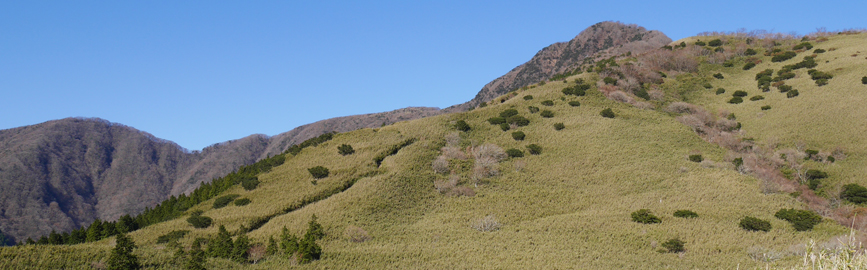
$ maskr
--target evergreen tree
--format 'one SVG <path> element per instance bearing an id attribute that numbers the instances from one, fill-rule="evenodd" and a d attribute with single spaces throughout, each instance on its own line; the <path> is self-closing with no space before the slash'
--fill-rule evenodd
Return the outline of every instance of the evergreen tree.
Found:
<path id="1" fill-rule="evenodd" d="M 56 231 L 52 230 L 48 238 L 48 243 L 54 245 L 58 245 L 63 244 L 63 239 L 61 234 L 56 233 Z"/>
<path id="2" fill-rule="evenodd" d="M 191 249 L 189 253 L 188 260 L 185 265 L 185 269 L 192 270 L 202 270 L 207 269 L 204 267 L 205 261 L 205 252 L 201 249 L 201 245 L 199 241 L 194 241 L 192 245 Z"/>
<path id="3" fill-rule="evenodd" d="M 231 259 L 231 256 L 233 248 L 233 243 L 230 234 L 222 224 L 216 237 L 209 243 L 208 248 L 208 255 L 212 257 Z"/>
<path id="4" fill-rule="evenodd" d="M 270 256 L 276 254 L 278 247 L 276 242 L 272 235 L 269 238 L 268 245 L 266 249 L 266 255 Z"/>
<path id="5" fill-rule="evenodd" d="M 249 239 L 244 233 L 238 236 L 233 245 L 232 255 L 232 259 L 240 263 L 246 262 L 248 257 L 248 251 L 251 246 Z"/>
<path id="6" fill-rule="evenodd" d="M 96 219 L 88 228 L 86 232 L 86 236 L 85 241 L 87 242 L 91 242 L 99 240 L 102 238 L 102 222 L 98 219 Z"/>
<path id="7" fill-rule="evenodd" d="M 312 237 L 316 240 L 321 239 L 325 234 L 321 224 L 318 223 L 316 215 L 312 215 L 311 220 L 308 224 L 308 228 L 307 235 L 313 236 Z"/>
<path id="8" fill-rule="evenodd" d="M 117 232 L 123 233 L 127 233 L 138 229 L 135 223 L 135 221 L 132 217 L 128 215 L 125 215 L 121 217 L 117 220 L 116 227 Z"/>
<path id="9" fill-rule="evenodd" d="M 8 242 L 8 240 L 6 236 L 0 230 L 0 246 L 6 246 Z"/>
<path id="10" fill-rule="evenodd" d="M 117 234 L 116 226 L 114 222 L 103 222 L 102 225 L 102 238 L 107 238 L 113 236 Z"/>
<path id="11" fill-rule="evenodd" d="M 108 265 L 107 269 L 111 270 L 132 269 L 138 269 L 141 267 L 136 256 L 131 253 L 136 247 L 132 239 L 125 234 L 122 233 L 117 235 L 116 240 L 116 246 L 112 251 L 108 261 Z"/>
<path id="12" fill-rule="evenodd" d="M 314 260 L 318 260 L 321 256 L 321 247 L 316 243 L 313 235 L 308 232 L 306 236 L 299 244 L 299 258 L 301 263 L 306 263 Z"/>
<path id="13" fill-rule="evenodd" d="M 290 256 L 294 255 L 298 250 L 299 243 L 299 239 L 293 234 L 289 233 L 287 228 L 284 227 L 281 236 L 281 240 L 280 245 L 284 253 Z"/>

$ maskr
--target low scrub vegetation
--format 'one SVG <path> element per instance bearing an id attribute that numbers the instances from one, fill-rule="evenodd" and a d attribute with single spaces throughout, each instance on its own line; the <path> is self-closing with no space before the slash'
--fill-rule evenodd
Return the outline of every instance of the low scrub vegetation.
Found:
<path id="1" fill-rule="evenodd" d="M 189 218 L 186 221 L 194 227 L 200 229 L 210 227 L 213 221 L 213 219 L 209 217 L 201 215 L 201 212 L 193 212 Z"/>
<path id="2" fill-rule="evenodd" d="M 526 149 L 527 147 L 529 153 L 533 155 L 538 155 L 542 153 L 542 147 L 536 144 L 531 144 L 526 146 Z"/>
<path id="3" fill-rule="evenodd" d="M 577 107 L 581 105 L 579 101 L 569 101 L 568 104 L 573 107 Z"/>
<path id="4" fill-rule="evenodd" d="M 857 184 L 851 184 L 843 185 L 843 189 L 840 195 L 842 199 L 843 199 L 852 203 L 858 204 L 867 203 L 867 188 Z"/>
<path id="5" fill-rule="evenodd" d="M 815 213 L 811 211 L 806 210 L 786 209 L 780 209 L 775 215 L 775 217 L 790 222 L 797 231 L 805 231 L 812 230 L 814 226 L 818 224 L 822 221 L 822 217 Z"/>
<path id="6" fill-rule="evenodd" d="M 250 202 L 251 204 L 251 199 L 247 198 L 246 198 L 235 199 L 234 204 L 237 206 L 244 206 L 249 204 Z"/>
<path id="7" fill-rule="evenodd" d="M 511 135 L 514 140 L 520 141 L 524 140 L 525 136 L 525 134 L 521 131 L 515 131 L 517 132 L 512 132 L 512 134 Z"/>
<path id="8" fill-rule="evenodd" d="M 690 210 L 678 210 L 674 212 L 673 216 L 683 218 L 697 218 L 698 216 L 698 214 Z"/>
<path id="9" fill-rule="evenodd" d="M 615 118 L 616 116 L 614 112 L 609 108 L 604 108 L 600 113 L 601 116 L 607 118 Z"/>
<path id="10" fill-rule="evenodd" d="M 344 156 L 353 154 L 355 151 L 351 145 L 347 144 L 340 144 L 342 145 L 338 146 L 338 152 L 339 154 Z"/>
<path id="11" fill-rule="evenodd" d="M 470 131 L 471 129 L 470 125 L 465 121 L 463 120 L 458 120 L 455 125 L 455 127 L 457 130 L 467 132 L 465 131 Z"/>
<path id="12" fill-rule="evenodd" d="M 650 224 L 659 223 L 662 221 L 658 217 L 653 214 L 652 213 L 649 209 L 641 209 L 632 213 L 631 212 L 632 221 L 639 223 L 646 224 Z"/>
<path id="13" fill-rule="evenodd" d="M 740 227 L 745 230 L 752 231 L 762 231 L 767 232 L 771 230 L 771 225 L 769 221 L 759 219 L 754 217 L 746 216 L 739 222 Z"/>
<path id="14" fill-rule="evenodd" d="M 329 176 L 330 173 L 328 169 L 322 166 L 316 166 L 314 167 L 308 168 L 308 171 L 314 179 L 321 179 Z"/>
<path id="15" fill-rule="evenodd" d="M 551 100 L 544 100 L 546 101 L 542 101 L 541 104 L 545 106 L 553 106 L 554 104 L 555 103 Z"/>
<path id="16" fill-rule="evenodd" d="M 511 148 L 506 150 L 506 154 L 510 157 L 523 157 L 524 155 L 523 151 L 520 150 L 515 148 Z"/>
<path id="17" fill-rule="evenodd" d="M 670 253 L 675 253 L 684 252 L 685 250 L 685 246 L 684 248 L 685 243 L 677 238 L 672 238 L 662 244 L 662 247 L 666 249 L 664 250 Z"/>
<path id="18" fill-rule="evenodd" d="M 553 125 L 555 130 L 561 130 L 565 128 L 565 124 L 563 123 L 556 123 Z"/>
<path id="19" fill-rule="evenodd" d="M 703 155 L 697 154 L 691 154 L 693 155 L 689 155 L 688 158 L 690 161 L 698 163 L 702 162 L 704 160 L 702 156 Z"/>
<path id="20" fill-rule="evenodd" d="M 541 117 L 546 118 L 550 118 L 554 117 L 554 113 L 552 111 L 548 110 L 545 110 L 540 113 L 540 115 Z"/>
<path id="21" fill-rule="evenodd" d="M 213 209 L 218 209 L 226 206 L 231 203 L 235 200 L 235 198 L 239 197 L 241 195 L 235 194 L 228 194 L 230 195 L 226 195 L 216 198 L 213 204 Z"/>

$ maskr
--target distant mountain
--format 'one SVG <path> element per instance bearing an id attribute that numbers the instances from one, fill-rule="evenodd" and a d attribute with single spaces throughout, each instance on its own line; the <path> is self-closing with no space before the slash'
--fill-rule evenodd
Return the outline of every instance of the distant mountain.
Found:
<path id="1" fill-rule="evenodd" d="M 582 64 L 585 58 L 604 55 L 603 53 L 614 54 L 627 53 L 625 52 L 639 53 L 664 46 L 671 42 L 671 39 L 661 32 L 653 30 L 649 31 L 640 26 L 623 24 L 618 22 L 600 22 L 586 29 L 570 41 L 554 43 L 542 49 L 530 60 L 484 86 L 473 99 L 468 102 L 443 109 L 448 112 L 464 111 L 474 107 L 483 102 L 489 101 L 499 96 L 527 85 L 532 85 L 551 78 L 555 75 L 572 71 Z"/>

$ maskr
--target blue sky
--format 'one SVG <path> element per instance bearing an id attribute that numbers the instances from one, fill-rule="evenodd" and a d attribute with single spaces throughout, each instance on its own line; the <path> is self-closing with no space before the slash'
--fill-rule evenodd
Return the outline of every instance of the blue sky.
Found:
<path id="1" fill-rule="evenodd" d="M 300 125 L 338 116 L 386 111 L 411 106 L 445 107 L 471 100 L 483 85 L 531 58 L 539 50 L 551 43 L 570 40 L 586 27 L 601 21 L 622 21 L 661 31 L 675 40 L 706 31 L 732 31 L 742 28 L 806 34 L 821 26 L 831 30 L 866 27 L 863 13 L 867 8 L 867 1 L 778 1 L 758 3 L 747 1 L 382 1 L 367 4 L 354 1 L 0 1 L 0 130 L 68 117 L 97 117 L 128 125 L 193 150 L 256 133 L 276 135 Z"/>

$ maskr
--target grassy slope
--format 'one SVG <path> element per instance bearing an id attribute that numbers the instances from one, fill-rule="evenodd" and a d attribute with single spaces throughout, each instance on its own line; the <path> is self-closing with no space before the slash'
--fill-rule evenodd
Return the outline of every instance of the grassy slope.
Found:
<path id="1" fill-rule="evenodd" d="M 155 225 L 130 234 L 140 247 L 135 251 L 146 264 L 171 268 L 173 250 L 155 242 L 157 237 L 178 228 L 193 231 L 181 242 L 188 247 L 193 238 L 213 235 L 220 224 L 234 231 L 254 218 L 278 212 L 294 202 L 378 169 L 379 175 L 361 178 L 349 190 L 285 215 L 280 215 L 248 235 L 257 243 L 278 235 L 284 226 L 301 236 L 311 215 L 316 213 L 329 236 L 320 242 L 325 253 L 322 260 L 300 267 L 314 268 L 753 268 L 766 266 L 748 257 L 748 251 L 761 248 L 784 252 L 811 239 L 824 240 L 847 231 L 827 220 L 810 232 L 795 232 L 789 224 L 772 217 L 779 208 L 804 207 L 787 194 L 762 195 L 754 178 L 726 169 L 704 168 L 685 159 L 691 151 L 701 151 L 707 160 L 722 161 L 726 151 L 706 142 L 666 113 L 639 109 L 605 99 L 598 91 L 592 90 L 584 97 L 561 98 L 562 81 L 524 91 L 505 102 L 468 112 L 398 123 L 375 130 L 367 129 L 336 135 L 332 141 L 310 148 L 260 178 L 261 186 L 250 192 L 238 187 L 227 192 L 253 199 L 250 205 L 211 209 L 211 201 L 196 207 L 216 221 L 209 229 L 193 229 L 183 218 Z M 758 71 L 800 61 L 804 54 L 781 64 L 766 62 L 747 72 L 739 68 L 705 67 L 704 72 L 720 68 L 727 78 L 712 84 L 729 89 L 726 95 L 717 96 L 709 91 L 695 99 L 706 106 L 735 112 L 748 135 L 764 143 L 769 137 L 785 144 L 801 140 L 809 147 L 829 151 L 838 146 L 847 148 L 848 159 L 824 166 L 835 181 L 864 182 L 864 111 L 858 108 L 867 91 L 860 83 L 863 55 L 851 57 L 854 51 L 865 51 L 864 35 L 835 37 L 816 48 L 841 48 L 818 56 L 820 71 L 839 69 L 829 84 L 818 89 L 802 69 L 791 83 L 802 95 L 792 100 L 777 92 L 762 93 L 767 99 L 732 105 L 724 103 L 735 89 L 758 94 L 753 76 Z M 507 149 L 537 143 L 545 149 L 542 155 L 506 160 L 499 165 L 502 173 L 475 188 L 475 197 L 448 197 L 435 192 L 433 181 L 447 176 L 434 174 L 430 165 L 444 143 L 444 136 L 452 131 L 451 121 L 465 118 L 474 130 L 461 134 L 464 146 L 491 142 Z M 0 249 L 0 258 L 17 265 L 66 261 L 66 267 L 85 267 L 107 257 L 113 239 L 69 247 L 21 247 Z M 518 128 L 528 134 L 524 142 L 514 141 L 509 134 L 484 121 L 508 108 L 515 108 L 532 121 L 529 126 Z M 743 231 L 736 223 L 746 214 L 771 221 L 774 229 L 769 233 Z M 645 225 L 630 221 L 630 212 L 647 207 L 664 220 L 661 224 Z M 478 232 L 469 225 L 486 215 L 495 215 L 504 226 L 497 232 Z M 658 244 L 676 236 L 686 242 L 686 254 L 657 253 Z M 372 161 L 373 157 L 408 138 L 420 139 L 385 160 L 379 169 Z M 374 239 L 360 244 L 348 241 L 342 234 L 350 224 L 367 230 Z M 313 185 L 306 169 L 318 165 L 329 167 L 333 174 Z M 250 268 L 268 269 L 290 265 L 286 258 L 270 258 Z M 471 161 L 452 161 L 452 166 L 464 176 L 462 185 L 467 185 Z M 217 269 L 241 268 L 241 264 L 209 258 L 209 267 Z M 527 112 L 527 105 L 552 110 L 556 117 L 548 119 Z M 696 219 L 682 219 L 671 216 L 677 209 L 691 209 L 701 216 Z M 357 150 L 351 156 L 338 156 L 336 146 L 349 143 Z M 600 109 L 612 107 L 619 117 L 609 120 L 599 116 Z M 790 256 L 769 266 L 794 266 L 800 258 Z M 565 122 L 565 130 L 555 131 L 552 124 Z M 581 107 L 569 107 L 569 100 L 581 100 Z M 541 106 L 541 100 L 555 100 L 552 107 Z M 758 110 L 765 103 L 774 107 L 769 111 Z M 514 170 L 517 162 L 525 163 L 524 170 Z M 531 101 L 520 98 L 528 94 L 536 97 Z"/>

